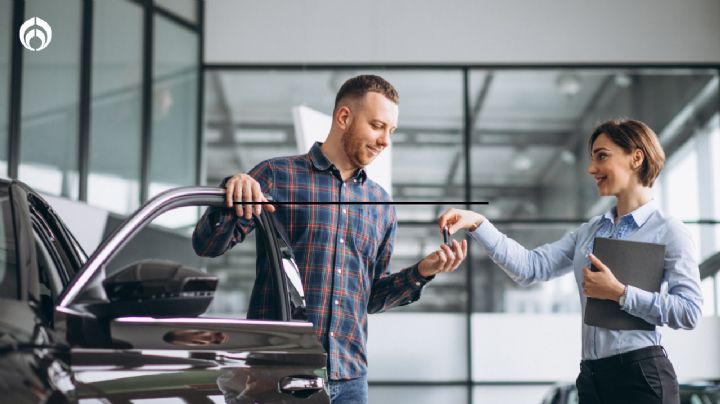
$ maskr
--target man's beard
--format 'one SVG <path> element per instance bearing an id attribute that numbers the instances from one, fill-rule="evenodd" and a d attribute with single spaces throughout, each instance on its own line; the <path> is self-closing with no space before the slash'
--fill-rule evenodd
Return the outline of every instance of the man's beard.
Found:
<path id="1" fill-rule="evenodd" d="M 343 134 L 342 139 L 342 144 L 344 152 L 349 159 L 354 168 L 364 168 L 373 160 L 366 157 L 363 152 L 365 145 L 355 130 L 355 124 L 352 124 Z"/>

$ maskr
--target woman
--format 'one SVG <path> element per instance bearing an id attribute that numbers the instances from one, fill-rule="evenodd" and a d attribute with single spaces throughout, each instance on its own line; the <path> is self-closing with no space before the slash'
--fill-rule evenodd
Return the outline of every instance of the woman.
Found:
<path id="1" fill-rule="evenodd" d="M 658 326 L 667 325 L 673 328 L 694 329 L 701 316 L 702 299 L 698 267 L 694 257 L 694 246 L 688 231 L 680 221 L 665 216 L 652 198 L 651 188 L 663 165 L 665 157 L 656 135 L 646 124 L 635 120 L 612 120 L 597 126 L 588 143 L 591 160 L 587 171 L 594 179 L 601 196 L 613 195 L 616 199 L 616 206 L 601 216 L 597 216 L 556 242 L 528 250 L 498 231 L 485 217 L 473 211 L 449 209 L 438 220 L 441 228 L 448 226 L 451 234 L 461 229 L 468 229 L 472 237 L 487 250 L 490 257 L 517 283 L 527 285 L 537 281 L 545 281 L 573 271 L 578 285 L 583 312 L 588 297 L 616 301 L 625 312 Z M 679 403 L 677 378 L 661 342 L 660 331 L 628 330 L 613 330 L 590 326 L 582 323 L 582 358 L 579 375 L 576 381 L 581 404 L 600 403 Z M 608 267 L 591 254 L 595 236 L 665 244 L 663 287 L 659 293 L 647 291 L 619 282 Z M 591 262 L 599 271 L 589 271 Z"/>

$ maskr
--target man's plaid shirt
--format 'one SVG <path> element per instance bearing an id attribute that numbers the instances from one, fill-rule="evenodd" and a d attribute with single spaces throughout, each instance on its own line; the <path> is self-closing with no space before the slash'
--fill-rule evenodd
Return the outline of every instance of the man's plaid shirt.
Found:
<path id="1" fill-rule="evenodd" d="M 418 273 L 417 264 L 392 275 L 388 269 L 397 225 L 394 205 L 276 205 L 276 215 L 285 228 L 300 270 L 305 290 L 308 316 L 328 355 L 329 378 L 335 380 L 352 379 L 366 375 L 367 313 L 380 312 L 392 307 L 408 304 L 418 299 L 427 280 Z M 356 201 L 389 202 L 391 198 L 381 187 L 367 177 L 363 169 L 343 183 L 340 173 L 321 151 L 320 143 L 316 143 L 308 154 L 267 160 L 252 169 L 249 174 L 258 181 L 264 193 L 277 201 L 290 202 Z M 219 256 L 239 242 L 253 229 L 253 222 L 237 217 L 231 208 L 211 207 L 204 213 L 193 234 L 193 248 L 201 256 Z M 249 306 L 248 317 L 258 319 L 277 319 L 276 296 L 264 247 L 258 243 L 257 275 Z"/>

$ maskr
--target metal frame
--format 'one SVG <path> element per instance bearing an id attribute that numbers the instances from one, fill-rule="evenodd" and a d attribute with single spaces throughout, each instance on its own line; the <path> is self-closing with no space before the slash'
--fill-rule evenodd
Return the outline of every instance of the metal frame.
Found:
<path id="1" fill-rule="evenodd" d="M 79 184 L 78 197 L 80 201 L 87 201 L 87 193 L 89 169 L 91 107 L 92 63 L 93 23 L 93 0 L 83 0 L 82 9 L 81 63 L 80 66 L 80 82 L 79 115 L 78 122 L 79 130 L 78 153 L 78 164 Z"/>
<path id="2" fill-rule="evenodd" d="M 146 0 L 143 2 L 144 10 L 144 26 L 143 57 L 142 102 L 141 125 L 141 148 L 140 152 L 141 156 L 140 179 L 140 203 L 145 202 L 148 198 L 148 191 L 150 176 L 150 164 L 152 141 L 152 96 L 153 74 L 153 60 L 154 28 L 152 4 L 152 0 Z"/>
<path id="3" fill-rule="evenodd" d="M 110 259 L 141 229 L 155 218 L 164 212 L 179 207 L 201 205 L 223 205 L 225 194 L 223 189 L 208 187 L 185 187 L 166 191 L 156 196 L 150 201 L 139 209 L 110 235 L 105 240 L 93 253 L 79 274 L 74 279 L 59 298 L 59 306 L 67 308 L 72 305 L 84 286 L 96 276 Z"/>
<path id="4" fill-rule="evenodd" d="M 471 177 L 471 164 L 472 132 L 475 120 L 473 112 L 471 115 L 470 94 L 470 68 L 463 68 L 463 113 L 464 123 L 463 127 L 464 159 L 464 195 L 466 204 L 465 209 L 470 209 L 473 207 L 468 202 L 472 200 Z M 467 285 L 466 319 L 466 351 L 467 349 L 466 376 L 467 404 L 473 404 L 472 389 L 473 376 L 472 373 L 473 368 L 472 359 L 472 316 L 475 299 L 473 280 L 472 247 L 468 246 L 465 264 L 466 285 Z M 481 93 L 487 93 L 487 86 L 483 86 Z"/>
<path id="5" fill-rule="evenodd" d="M 13 3 L 13 20 L 11 32 L 11 59 L 10 90 L 8 130 L 8 143 L 7 147 L 8 163 L 7 171 L 10 178 L 17 178 L 18 174 L 20 143 L 22 80 L 23 48 L 21 44 L 16 38 L 16 34 L 24 21 L 25 0 L 15 0 Z"/>
<path id="6" fill-rule="evenodd" d="M 197 102 L 196 153 L 196 184 L 200 185 L 204 185 L 206 175 L 205 171 L 204 152 L 204 147 L 205 143 L 202 135 L 204 122 L 204 67 L 204 33 L 205 29 L 204 6 L 205 8 L 204 0 L 197 0 L 197 7 L 198 31 L 199 35 L 198 58 L 197 79 L 198 85 Z"/>

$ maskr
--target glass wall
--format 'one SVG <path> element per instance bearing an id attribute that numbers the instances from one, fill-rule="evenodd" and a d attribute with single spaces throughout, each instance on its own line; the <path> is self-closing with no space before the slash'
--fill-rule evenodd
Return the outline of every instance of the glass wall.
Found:
<path id="1" fill-rule="evenodd" d="M 692 138 L 701 134 L 697 128 L 681 129 L 685 124 L 688 103 L 700 97 L 717 79 L 717 72 L 712 70 L 634 69 L 546 69 L 538 70 L 471 70 L 470 79 L 472 136 L 471 183 L 473 200 L 488 200 L 490 204 L 479 208 L 500 230 L 530 249 L 557 240 L 592 216 L 603 213 L 612 206 L 613 198 L 598 198 L 592 179 L 586 172 L 588 163 L 587 138 L 597 124 L 608 119 L 630 116 L 648 123 L 658 134 L 668 153 L 668 163 L 654 191 L 655 196 L 669 212 L 686 221 L 696 221 L 703 216 L 699 209 L 699 189 L 698 164 Z M 481 291 L 474 300 L 473 310 L 479 312 L 552 313 L 578 312 L 580 308 L 575 281 L 572 275 L 522 288 L 512 281 L 482 252 L 473 256 L 473 290 Z M 700 252 L 701 225 L 688 223 Z M 661 189 L 673 189 L 673 193 L 662 193 Z"/>
<path id="2" fill-rule="evenodd" d="M 695 119 L 706 121 L 706 111 L 717 111 L 698 101 L 700 94 L 718 78 L 715 70 L 627 69 L 467 69 L 468 116 L 464 115 L 464 69 L 427 68 L 345 69 L 303 68 L 261 69 L 242 67 L 235 69 L 211 69 L 206 72 L 204 133 L 208 184 L 217 184 L 228 175 L 247 171 L 266 158 L 305 153 L 310 146 L 298 110 L 310 109 L 325 117 L 326 127 L 318 126 L 310 136 L 321 141 L 326 137 L 336 90 L 347 78 L 364 73 L 379 74 L 395 85 L 400 95 L 398 131 L 391 136 L 390 192 L 396 202 L 428 202 L 422 205 L 397 205 L 399 224 L 391 268 L 395 272 L 416 262 L 437 247 L 441 237 L 434 221 L 438 214 L 451 206 L 463 208 L 466 202 L 490 202 L 472 207 L 490 218 L 500 230 L 530 249 L 555 240 L 612 206 L 611 198 L 598 198 L 592 178 L 587 174 L 587 136 L 601 120 L 631 115 L 652 125 L 668 153 L 668 163 L 654 195 L 667 210 L 680 209 L 691 230 L 704 212 L 678 205 L 699 203 L 698 158 L 685 162 L 699 135 L 697 127 L 687 126 L 687 104 L 694 103 Z M 370 396 L 379 401 L 434 402 L 433 393 L 445 401 L 481 402 L 507 396 L 507 401 L 540 399 L 550 381 L 567 379 L 576 373 L 580 347 L 578 289 L 573 275 L 520 288 L 472 242 L 470 259 L 456 273 L 438 275 L 424 291 L 419 302 L 369 317 Z M 236 262 L 243 262 L 243 248 L 234 248 L 222 259 L 209 263 L 208 270 L 228 279 L 238 273 Z M 677 196 L 696 195 L 681 201 L 668 196 L 664 190 L 673 189 L 677 180 L 688 188 Z M 703 284 L 707 296 L 717 282 L 711 276 Z M 526 340 L 548 341 L 549 350 Z M 237 294 L 249 294 L 237 280 Z M 470 162 L 465 161 L 465 144 L 470 146 Z M 704 233 L 695 230 L 698 246 Z M 426 341 L 440 341 L 428 349 Z M 718 224 L 704 224 L 717 230 Z M 396 341 L 404 341 L 400 351 Z M 718 164 L 715 152 L 712 164 Z"/>
<path id="3" fill-rule="evenodd" d="M 143 8 L 136 3 L 111 0 L 96 0 L 94 5 L 91 118 L 91 132 L 89 158 L 88 203 L 119 214 L 127 214 L 139 207 L 140 197 L 141 134 L 142 112 Z"/>
<path id="4" fill-rule="evenodd" d="M 198 68 L 197 59 L 199 42 L 196 34 L 185 27 L 178 25 L 161 15 L 156 15 L 155 20 L 154 42 L 152 112 L 152 137 L 149 193 L 150 197 L 170 188 L 195 184 L 197 172 L 197 138 Z M 198 220 L 197 209 L 188 209 L 169 218 L 164 224 L 171 227 L 192 226 Z"/>
<path id="5" fill-rule="evenodd" d="M 720 183 L 720 159 L 714 157 L 712 160 L 712 178 L 711 176 L 713 187 L 713 218 L 720 219 L 720 185 L 717 184 Z M 709 128 L 710 148 L 710 152 L 712 156 L 720 156 L 720 115 L 716 115 L 712 120 L 712 122 Z M 720 224 L 715 227 L 715 250 L 720 252 Z"/>
<path id="6" fill-rule="evenodd" d="M 79 190 L 78 163 L 79 97 L 80 91 L 81 9 L 81 0 L 71 0 L 59 2 L 55 0 L 30 0 L 25 2 L 25 16 L 41 16 L 52 28 L 52 43 L 41 51 L 23 53 L 21 142 L 20 147 L 20 164 L 18 170 L 19 179 L 46 193 L 77 199 Z"/>
<path id="7" fill-rule="evenodd" d="M 246 172 L 266 158 L 306 153 L 314 141 L 324 141 L 329 131 L 335 95 L 344 81 L 360 73 L 379 74 L 392 83 L 400 94 L 400 111 L 398 129 L 391 137 L 392 147 L 384 152 L 392 155 L 391 164 L 380 171 L 370 172 L 369 177 L 386 185 L 396 201 L 425 201 L 423 205 L 396 205 L 400 225 L 389 270 L 398 271 L 416 263 L 439 247 L 443 237 L 432 221 L 447 206 L 442 202 L 463 201 L 464 156 L 462 152 L 463 126 L 463 74 L 456 70 L 381 70 L 319 69 L 310 71 L 252 70 L 237 72 L 209 72 L 206 77 L 206 139 L 208 184 L 219 184 L 222 179 L 237 172 Z M 467 327 L 464 314 L 467 304 L 466 271 L 461 269 L 455 273 L 438 276 L 431 287 L 424 289 L 422 300 L 379 316 L 371 315 L 369 319 L 371 356 L 370 379 L 457 383 L 467 379 Z M 251 285 L 243 281 L 237 262 L 248 261 L 246 248 L 238 246 L 227 253 L 227 259 L 208 262 L 208 270 L 233 284 L 230 288 L 237 296 L 249 295 Z M 371 391 L 376 401 L 391 402 L 394 395 L 419 394 L 419 390 L 394 386 Z M 300 107 L 311 110 L 324 117 L 325 126 L 318 126 L 307 134 L 298 113 Z M 465 387 L 446 387 L 442 392 L 434 390 L 428 397 L 443 393 L 467 401 Z M 408 350 L 398 350 L 387 342 L 401 340 Z M 449 342 L 424 349 L 428 340 Z M 423 355 L 412 354 L 424 350 Z"/>
<path id="8" fill-rule="evenodd" d="M 413 224 L 399 228 L 391 267 L 397 270 L 413 265 L 440 245 L 441 235 L 431 221 L 447 207 L 443 202 L 463 201 L 464 155 L 462 151 L 463 115 L 462 71 L 370 70 L 362 73 L 382 75 L 396 87 L 400 95 L 399 129 L 391 136 L 392 146 L 387 152 L 392 153 L 392 165 L 382 175 L 390 177 L 392 196 L 397 201 L 425 201 L 424 205 L 397 205 L 399 221 Z M 335 94 L 343 82 L 360 72 L 351 70 L 317 70 L 302 72 L 248 70 L 243 72 L 209 73 L 207 79 L 206 115 L 208 184 L 219 184 L 222 179 L 237 172 L 247 172 L 264 159 L 276 156 L 306 153 L 312 143 L 305 137 L 312 136 L 314 140 L 323 141 L 329 130 L 329 116 L 332 112 Z M 448 274 L 439 279 L 435 288 L 428 289 L 426 298 L 416 304 L 403 307 L 404 311 L 463 312 L 467 299 L 464 273 Z M 312 109 L 328 117 L 328 127 L 314 133 L 300 136 L 293 110 L 301 106 Z M 407 161 L 422 161 L 426 164 L 411 165 Z"/>
<path id="9" fill-rule="evenodd" d="M 0 14 L 7 23 L 0 26 L 0 176 L 17 172 L 17 177 L 32 187 L 47 194 L 82 200 L 119 215 L 127 215 L 138 207 L 142 199 L 173 186 L 197 184 L 198 104 L 198 70 L 201 63 L 199 49 L 203 34 L 202 21 L 192 17 L 203 4 L 197 0 L 188 0 L 162 9 L 152 1 L 146 4 L 132 0 L 69 0 L 60 2 L 53 0 L 29 0 L 22 2 L 0 0 Z M 34 51 L 20 48 L 23 56 L 16 61 L 21 70 L 20 91 L 17 99 L 10 100 L 11 48 L 20 45 L 12 32 L 14 3 L 24 7 L 23 19 L 36 16 L 47 22 L 51 29 L 41 31 L 49 41 L 47 47 Z M 8 134 L 11 105 L 20 110 L 19 130 Z M 168 219 L 167 226 L 189 225 L 196 220 L 198 213 L 194 210 L 181 221 Z M 37 48 L 42 44 L 38 36 L 30 38 L 30 47 Z M 8 150 L 8 145 L 19 145 L 17 150 Z M 146 57 L 151 47 L 155 54 Z"/>

